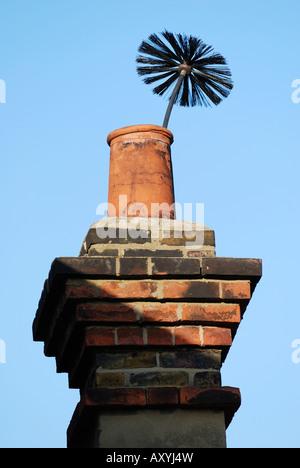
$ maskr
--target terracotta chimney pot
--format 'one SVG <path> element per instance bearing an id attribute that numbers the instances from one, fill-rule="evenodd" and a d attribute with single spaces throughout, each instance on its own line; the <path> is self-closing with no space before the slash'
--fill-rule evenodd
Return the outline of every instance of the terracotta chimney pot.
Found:
<path id="1" fill-rule="evenodd" d="M 173 135 L 168 129 L 154 125 L 138 125 L 125 127 L 112 131 L 106 139 L 110 147 L 110 161 L 108 203 L 108 216 L 125 217 L 133 217 L 137 216 L 175 219 L 173 177 L 170 147 L 173 141 Z"/>

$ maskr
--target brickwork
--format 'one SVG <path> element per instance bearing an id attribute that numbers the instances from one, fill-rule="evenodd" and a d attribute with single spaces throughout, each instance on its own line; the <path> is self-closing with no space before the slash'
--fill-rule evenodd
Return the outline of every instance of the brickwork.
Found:
<path id="1" fill-rule="evenodd" d="M 173 261 L 172 258 L 198 258 L 215 256 L 215 232 L 202 224 L 176 220 L 145 218 L 112 218 L 104 218 L 91 226 L 85 238 L 80 251 L 80 256 L 106 256 L 116 258 L 117 271 L 119 271 L 118 265 L 123 264 L 133 265 L 129 260 L 129 257 L 140 258 L 139 263 L 148 266 L 147 274 L 155 273 L 155 266 L 162 273 L 161 266 L 173 271 L 174 266 L 179 265 L 180 269 L 183 264 L 191 266 L 193 262 Z M 128 258 L 128 260 L 119 260 L 123 258 Z M 165 261 L 158 259 L 162 257 Z"/>
<path id="2" fill-rule="evenodd" d="M 124 258 L 84 255 L 77 258 L 58 258 L 53 263 L 43 291 L 33 327 L 34 339 L 45 342 L 45 354 L 56 358 L 58 372 L 68 372 L 70 388 L 79 388 L 82 398 L 75 412 L 68 432 L 69 446 L 76 446 L 82 425 L 86 415 L 105 407 L 142 407 L 169 406 L 181 408 L 193 407 L 224 409 L 228 425 L 239 405 L 240 398 L 238 389 L 222 388 L 220 370 L 261 273 L 261 261 L 253 259 L 235 259 L 212 257 L 186 257 L 182 258 L 166 257 L 164 251 L 162 257 L 149 256 Z"/>

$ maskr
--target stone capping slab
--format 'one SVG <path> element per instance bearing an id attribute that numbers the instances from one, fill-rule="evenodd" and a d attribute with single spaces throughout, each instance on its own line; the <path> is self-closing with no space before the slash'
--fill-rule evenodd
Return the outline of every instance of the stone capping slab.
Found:
<path id="1" fill-rule="evenodd" d="M 80 256 L 88 255 L 91 246 L 98 245 L 102 248 L 113 247 L 121 247 L 126 248 L 126 245 L 132 248 L 146 248 L 156 250 L 163 248 L 171 250 L 176 246 L 190 250 L 206 248 L 207 247 L 211 248 L 211 255 L 215 255 L 214 249 L 215 245 L 215 234 L 213 230 L 202 224 L 188 221 L 156 218 L 128 217 L 105 217 L 92 225 L 88 231 L 83 242 L 80 252 Z"/>
<path id="2" fill-rule="evenodd" d="M 194 408 L 207 410 L 208 409 L 224 411 L 226 430 L 229 425 L 235 413 L 239 409 L 241 402 L 241 396 L 238 388 L 230 387 L 185 387 L 177 388 L 167 387 L 156 388 L 107 388 L 95 389 L 87 388 L 75 410 L 67 431 L 67 442 L 68 448 L 77 448 L 80 440 L 82 440 L 82 432 L 85 428 L 90 426 L 90 422 L 102 409 L 115 408 L 186 408 L 184 409 Z"/>

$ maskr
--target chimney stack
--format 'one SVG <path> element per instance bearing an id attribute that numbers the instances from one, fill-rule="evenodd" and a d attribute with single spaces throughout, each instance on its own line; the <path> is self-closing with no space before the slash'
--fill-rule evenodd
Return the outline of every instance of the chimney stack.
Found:
<path id="1" fill-rule="evenodd" d="M 45 356 L 55 357 L 58 372 L 68 372 L 70 388 L 80 389 L 80 398 L 67 431 L 67 447 L 74 448 L 226 448 L 226 430 L 241 402 L 240 389 L 221 385 L 221 367 L 227 356 L 240 323 L 261 274 L 261 261 L 257 259 L 216 257 L 214 231 L 201 224 L 189 223 L 175 219 L 173 178 L 170 149 L 173 139 L 172 133 L 165 128 L 152 125 L 140 125 L 120 129 L 109 133 L 110 167 L 108 205 L 108 216 L 92 225 L 84 240 L 79 257 L 56 258 L 53 262 L 43 290 L 33 325 L 34 341 L 44 341 Z"/>

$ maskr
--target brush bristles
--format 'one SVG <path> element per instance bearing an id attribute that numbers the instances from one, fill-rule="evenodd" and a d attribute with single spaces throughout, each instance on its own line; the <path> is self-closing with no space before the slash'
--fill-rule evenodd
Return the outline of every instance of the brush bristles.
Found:
<path id="1" fill-rule="evenodd" d="M 152 89 L 155 94 L 162 95 L 174 89 L 175 83 L 180 74 L 179 69 L 179 65 L 184 63 L 188 65 L 192 68 L 191 72 L 185 76 L 174 102 L 182 106 L 194 106 L 198 105 L 205 106 L 218 105 L 222 100 L 228 96 L 233 86 L 230 69 L 227 66 L 225 58 L 218 53 L 214 53 L 212 47 L 207 45 L 200 39 L 190 36 L 178 34 L 176 35 L 167 31 L 161 33 L 163 40 L 156 34 L 150 35 L 147 41 L 143 41 L 138 50 L 140 54 L 136 59 L 138 64 L 137 71 L 139 75 L 145 77 L 143 80 L 146 84 L 150 84 L 160 81 L 162 82 Z"/>

